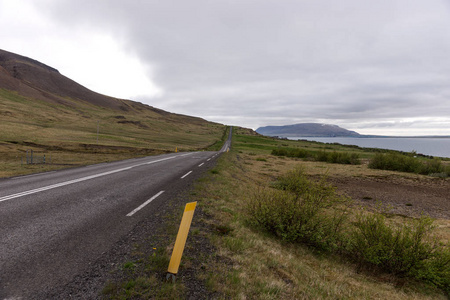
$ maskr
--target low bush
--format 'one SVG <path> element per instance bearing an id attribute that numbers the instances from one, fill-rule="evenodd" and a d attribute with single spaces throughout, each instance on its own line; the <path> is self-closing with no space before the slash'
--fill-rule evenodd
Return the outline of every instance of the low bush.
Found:
<path id="1" fill-rule="evenodd" d="M 272 189 L 262 189 L 256 192 L 247 204 L 247 210 L 250 217 L 250 223 L 266 230 L 280 237 L 287 242 L 300 242 L 314 247 L 319 250 L 330 250 L 337 249 L 339 244 L 340 238 L 341 225 L 344 219 L 344 214 L 338 214 L 327 210 L 338 202 L 346 201 L 335 194 L 333 189 L 322 182 L 317 183 L 308 180 L 301 169 L 297 169 L 280 178 L 277 182 L 274 183 Z"/>
<path id="2" fill-rule="evenodd" d="M 449 173 L 446 175 L 450 174 L 443 164 L 442 164 L 440 160 L 439 160 L 435 158 L 422 164 L 421 165 L 418 171 L 418 173 L 426 175 L 432 174 L 443 173 Z"/>
<path id="3" fill-rule="evenodd" d="M 422 218 L 415 220 L 408 224 L 395 228 L 387 225 L 385 218 L 382 214 L 372 214 L 368 215 L 359 215 L 357 220 L 354 224 L 355 229 L 352 233 L 352 245 L 351 249 L 361 262 L 365 262 L 375 265 L 388 272 L 398 275 L 406 275 L 413 269 L 418 267 L 422 262 L 430 258 L 435 250 L 435 246 L 429 243 L 424 240 L 425 235 L 431 231 L 432 227 L 432 221 L 428 218 Z"/>
<path id="4" fill-rule="evenodd" d="M 313 157 L 313 156 L 312 152 L 302 149 L 290 149 L 280 148 L 278 149 L 273 149 L 271 153 L 272 155 L 281 156 L 291 157 L 298 158 L 304 158 Z"/>
<path id="5" fill-rule="evenodd" d="M 350 164 L 355 165 L 360 164 L 359 155 L 355 153 L 340 152 L 332 151 L 334 152 L 330 152 L 320 151 L 316 156 L 316 160 L 318 161 L 322 161 L 330 163 L 345 164 Z"/>
<path id="6" fill-rule="evenodd" d="M 317 161 L 321 161 L 330 163 L 347 164 L 351 164 L 355 165 L 360 164 L 359 155 L 355 153 L 340 152 L 332 151 L 334 152 L 321 151 L 317 152 L 304 150 L 305 149 L 288 149 L 280 148 L 272 150 L 272 155 L 299 158 L 308 159 Z"/>
<path id="7" fill-rule="evenodd" d="M 400 226 L 396 226 L 388 225 L 385 218 L 382 214 L 376 213 L 377 214 L 359 215 L 351 233 L 350 244 L 350 254 L 361 264 L 369 264 L 389 273 L 402 277 L 408 276 L 427 281 L 449 292 L 450 284 L 450 257 L 449 250 L 440 246 L 436 241 L 431 241 L 426 238 L 433 229 L 433 219 L 426 217 L 422 217 L 417 219 L 413 219 Z"/>
<path id="8" fill-rule="evenodd" d="M 440 160 L 435 158 L 431 160 L 423 162 L 412 155 L 405 155 L 396 153 L 392 153 L 386 154 L 377 153 L 371 160 L 369 164 L 369 168 L 396 171 L 407 172 L 421 174 L 425 175 L 436 174 L 440 174 L 445 177 L 450 176 L 450 168 L 444 166 Z"/>
<path id="9" fill-rule="evenodd" d="M 333 187 L 329 186 L 324 180 L 317 182 L 308 179 L 302 169 L 296 169 L 282 176 L 268 188 L 260 188 L 247 200 L 246 209 L 250 225 L 261 228 L 288 242 L 302 243 L 320 251 L 326 251 L 342 254 L 358 263 L 360 267 L 371 266 L 397 276 L 415 278 L 430 283 L 450 293 L 450 250 L 427 238 L 434 227 L 432 219 L 427 217 L 408 220 L 401 225 L 391 225 L 382 213 L 361 213 L 356 216 L 356 221 L 352 223 L 346 221 L 346 211 L 339 204 L 349 201 L 337 194 Z"/>
<path id="10" fill-rule="evenodd" d="M 429 282 L 442 289 L 450 296 L 450 249 L 446 248 L 439 248 L 433 255 L 432 259 L 427 260 L 423 262 L 419 268 L 412 270 L 412 275 L 416 278 L 424 281 Z"/>

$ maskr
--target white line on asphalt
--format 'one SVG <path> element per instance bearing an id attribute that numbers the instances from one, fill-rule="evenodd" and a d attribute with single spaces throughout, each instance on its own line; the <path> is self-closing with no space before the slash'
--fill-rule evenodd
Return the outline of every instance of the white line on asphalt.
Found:
<path id="1" fill-rule="evenodd" d="M 191 171 L 189 171 L 189 172 L 182 176 L 181 179 L 183 179 L 189 175 L 189 174 L 193 172 Z"/>
<path id="2" fill-rule="evenodd" d="M 83 166 L 82 168 L 88 168 L 92 167 L 101 166 L 107 164 L 106 162 L 104 163 L 100 163 L 96 164 L 88 165 Z"/>
<path id="3" fill-rule="evenodd" d="M 147 205 L 152 201 L 162 194 L 165 191 L 161 191 L 155 195 L 151 198 L 149 199 L 138 207 L 126 215 L 126 216 L 130 217 Z"/>
<path id="4" fill-rule="evenodd" d="M 48 174 L 57 172 L 55 171 L 48 171 L 50 172 L 41 173 L 37 174 L 25 175 L 12 178 L 11 179 L 11 180 L 24 179 L 22 178 L 34 177 Z"/>
<path id="5" fill-rule="evenodd" d="M 56 184 L 43 187 L 6 196 L 0 197 L 0 202 L 1 202 L 28 195 L 60 187 L 92 179 L 124 171 L 140 166 L 144 165 L 151 164 L 167 160 L 182 156 L 189 155 L 193 153 L 189 153 L 187 154 L 173 156 L 157 160 L 139 164 L 128 167 L 118 169 L 89 176 L 76 179 Z"/>
<path id="6" fill-rule="evenodd" d="M 206 160 L 209 161 L 212 159 L 210 158 L 208 159 Z"/>
<path id="7" fill-rule="evenodd" d="M 200 163 L 202 164 L 198 165 L 198 167 L 202 167 L 200 166 L 204 165 L 204 163 Z"/>

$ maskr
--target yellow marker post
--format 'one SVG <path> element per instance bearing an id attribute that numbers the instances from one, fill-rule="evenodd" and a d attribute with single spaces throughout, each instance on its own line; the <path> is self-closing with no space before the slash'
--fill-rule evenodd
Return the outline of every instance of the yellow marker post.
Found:
<path id="1" fill-rule="evenodd" d="M 167 280 L 171 275 L 173 280 L 178 271 L 182 255 L 185 245 L 192 220 L 197 202 L 191 202 L 186 204 L 185 208 L 179 229 L 173 250 L 171 258 L 168 269 Z"/>
<path id="2" fill-rule="evenodd" d="M 175 153 L 179 152 L 178 151 L 177 148 L 176 146 Z"/>

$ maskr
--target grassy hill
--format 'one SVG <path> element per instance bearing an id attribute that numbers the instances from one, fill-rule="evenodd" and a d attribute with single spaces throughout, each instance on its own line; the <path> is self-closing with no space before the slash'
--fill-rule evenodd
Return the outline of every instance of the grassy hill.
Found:
<path id="1" fill-rule="evenodd" d="M 168 152 L 177 150 L 186 151 L 206 149 L 222 140 L 226 129 L 224 125 L 210 122 L 200 118 L 171 113 L 137 102 L 109 97 L 91 91 L 60 74 L 57 70 L 31 59 L 0 50 L 0 177 L 31 173 L 59 168 Z M 27 150 L 33 149 L 36 156 L 46 155 L 46 165 L 21 165 Z"/>

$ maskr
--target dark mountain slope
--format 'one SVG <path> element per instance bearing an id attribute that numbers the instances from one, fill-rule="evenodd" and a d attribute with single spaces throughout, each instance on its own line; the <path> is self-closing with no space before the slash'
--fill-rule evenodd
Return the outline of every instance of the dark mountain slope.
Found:
<path id="1" fill-rule="evenodd" d="M 59 71 L 35 60 L 26 57 L 2 50 L 0 50 L 0 88 L 17 91 L 21 95 L 47 101 L 51 101 L 63 104 L 70 104 L 65 98 L 75 99 L 88 102 L 94 105 L 115 109 L 124 110 L 128 110 L 129 106 L 125 104 L 123 100 L 118 99 L 106 96 L 92 91 L 59 73 Z"/>
<path id="2" fill-rule="evenodd" d="M 57 69 L 53 68 L 33 59 L 0 49 L 0 88 L 16 92 L 20 95 L 26 97 L 69 106 L 74 106 L 74 101 L 69 101 L 69 99 L 78 101 L 123 112 L 133 112 L 142 113 L 146 111 L 150 111 L 159 115 L 163 118 L 172 119 L 176 121 L 181 118 L 185 122 L 203 124 L 207 121 L 200 118 L 172 113 L 144 104 L 138 102 L 111 97 L 92 91 L 59 73 Z"/>

